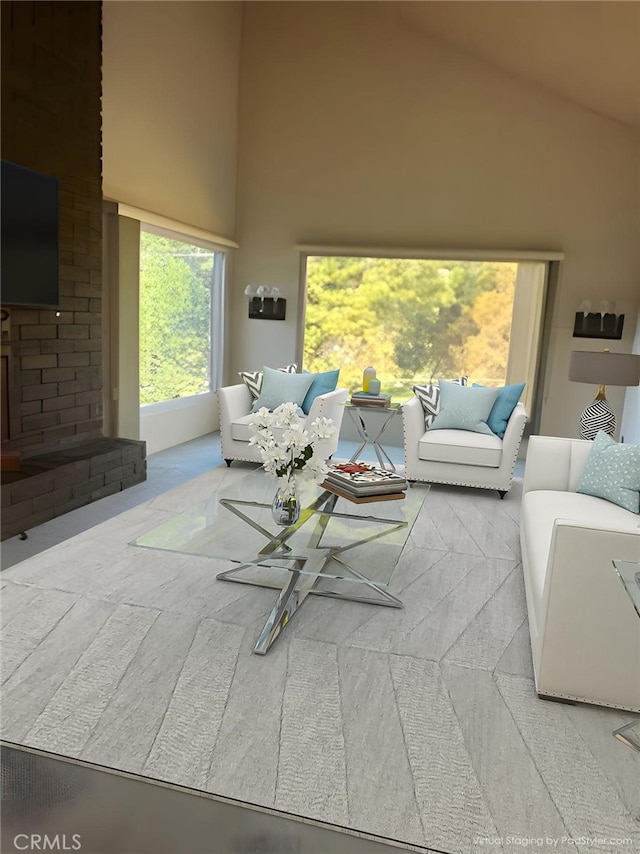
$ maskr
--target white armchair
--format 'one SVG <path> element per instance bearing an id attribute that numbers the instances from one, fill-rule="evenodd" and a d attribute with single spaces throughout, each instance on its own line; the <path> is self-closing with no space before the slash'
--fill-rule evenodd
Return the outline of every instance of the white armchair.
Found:
<path id="1" fill-rule="evenodd" d="M 250 392 L 244 382 L 236 385 L 218 388 L 218 399 L 222 457 L 229 467 L 234 459 L 252 462 L 261 462 L 260 452 L 257 446 L 249 444 L 252 432 L 248 425 L 253 400 Z M 344 407 L 348 394 L 348 390 L 340 388 L 316 397 L 306 418 L 309 422 L 318 417 L 331 418 L 337 430 L 331 439 L 317 443 L 317 452 L 327 459 L 334 454 L 337 448 L 340 429 L 344 411 Z"/>
<path id="2" fill-rule="evenodd" d="M 458 485 L 497 490 L 502 498 L 511 488 L 515 466 L 527 416 L 522 402 L 516 405 L 506 428 L 504 438 L 462 430 L 448 429 L 425 431 L 423 407 L 417 397 L 413 397 L 402 406 L 405 467 L 405 476 L 409 480 Z"/>

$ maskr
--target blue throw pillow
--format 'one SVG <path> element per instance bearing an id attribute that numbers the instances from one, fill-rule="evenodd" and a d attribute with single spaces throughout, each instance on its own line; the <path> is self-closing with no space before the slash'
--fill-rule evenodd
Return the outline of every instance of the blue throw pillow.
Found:
<path id="1" fill-rule="evenodd" d="M 576 491 L 582 493 L 605 499 L 637 514 L 640 510 L 640 445 L 619 444 L 603 431 L 599 431 L 594 440 Z"/>
<path id="2" fill-rule="evenodd" d="M 498 389 L 462 386 L 456 383 L 441 380 L 439 384 L 440 388 L 440 408 L 431 425 L 430 430 L 447 429 L 458 429 L 491 435 L 492 431 L 486 422 L 498 394 Z"/>
<path id="3" fill-rule="evenodd" d="M 307 374 L 313 378 L 312 383 L 302 403 L 302 409 L 305 414 L 309 414 L 310 409 L 313 402 L 317 396 L 336 390 L 339 373 L 338 369 L 315 374 Z"/>
<path id="4" fill-rule="evenodd" d="M 313 381 L 313 374 L 287 373 L 264 366 L 263 371 L 263 379 L 259 397 L 254 401 L 251 412 L 256 412 L 262 407 L 273 410 L 283 403 L 290 402 L 301 405 Z"/>
<path id="5" fill-rule="evenodd" d="M 487 423 L 493 433 L 503 439 L 508 422 L 520 398 L 525 387 L 525 383 L 519 383 L 498 388 L 498 396 L 493 406 L 488 418 Z M 479 384 L 474 383 L 472 387 L 484 387 Z"/>

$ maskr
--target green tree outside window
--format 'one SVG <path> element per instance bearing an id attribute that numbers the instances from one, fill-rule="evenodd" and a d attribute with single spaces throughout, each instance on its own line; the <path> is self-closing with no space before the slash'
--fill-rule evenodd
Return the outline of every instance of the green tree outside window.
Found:
<path id="1" fill-rule="evenodd" d="M 352 391 L 361 387 L 363 367 L 370 364 L 375 366 L 384 390 L 392 392 L 394 399 L 404 401 L 411 393 L 411 385 L 467 374 L 470 380 L 496 386 L 505 382 L 517 268 L 517 263 L 497 262 L 314 256 L 307 259 L 307 294 L 304 357 L 305 368 L 315 373 L 340 367 L 340 383 Z"/>
<path id="2" fill-rule="evenodd" d="M 142 230 L 140 250 L 140 403 L 147 404 L 198 394 L 210 390 L 211 310 L 211 293 L 214 257 L 213 251 Z"/>

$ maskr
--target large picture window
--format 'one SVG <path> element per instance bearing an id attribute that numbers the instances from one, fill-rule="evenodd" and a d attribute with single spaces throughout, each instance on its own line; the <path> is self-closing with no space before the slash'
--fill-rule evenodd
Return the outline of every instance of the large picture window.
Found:
<path id="1" fill-rule="evenodd" d="M 304 366 L 313 373 L 340 367 L 340 384 L 353 390 L 361 386 L 363 367 L 373 364 L 384 390 L 391 392 L 395 400 L 402 401 L 411 395 L 411 385 L 467 374 L 470 382 L 491 386 L 527 380 L 529 397 L 534 380 L 547 264 L 541 261 L 457 260 L 320 255 L 306 256 L 306 282 Z"/>
<path id="2" fill-rule="evenodd" d="M 224 252 L 188 241 L 143 225 L 140 236 L 140 404 L 144 405 L 201 394 L 211 390 L 214 365 L 214 338 L 216 327 L 213 321 L 223 279 Z"/>

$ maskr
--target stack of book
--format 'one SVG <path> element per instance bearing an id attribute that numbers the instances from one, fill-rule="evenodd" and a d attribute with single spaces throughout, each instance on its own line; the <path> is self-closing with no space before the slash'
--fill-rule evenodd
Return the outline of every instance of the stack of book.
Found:
<path id="1" fill-rule="evenodd" d="M 362 391 L 358 391 L 353 393 L 350 401 L 352 405 L 360 406 L 364 405 L 381 406 L 389 406 L 391 401 L 391 393 L 382 393 L 374 394 Z"/>
<path id="2" fill-rule="evenodd" d="M 355 462 L 331 465 L 323 483 L 322 487 L 356 503 L 403 499 L 407 488 L 407 481 L 402 475 L 364 463 Z"/>

